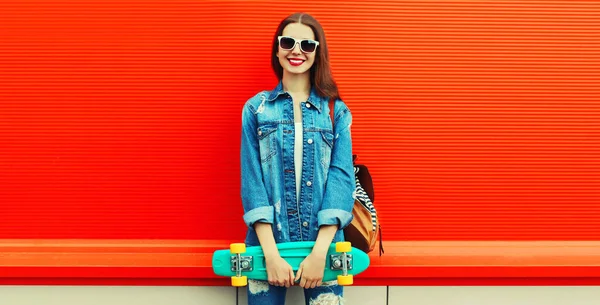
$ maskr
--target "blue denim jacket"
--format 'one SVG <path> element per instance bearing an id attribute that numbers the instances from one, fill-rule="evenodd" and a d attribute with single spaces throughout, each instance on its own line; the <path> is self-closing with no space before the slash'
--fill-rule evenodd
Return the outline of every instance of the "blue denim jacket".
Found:
<path id="1" fill-rule="evenodd" d="M 335 130 L 333 130 L 329 112 L 328 99 L 317 95 L 314 89 L 310 93 L 308 100 L 302 104 L 303 144 L 303 151 L 300 198 L 298 203 L 296 196 L 296 180 L 294 161 L 294 147 L 295 143 L 293 101 L 280 82 L 274 90 L 261 92 L 249 99 L 243 107 L 242 118 L 241 157 L 241 194 L 244 211 L 243 218 L 248 228 L 245 244 L 252 245 L 260 245 L 253 226 L 256 222 L 271 223 L 276 243 L 295 241 L 315 241 L 321 225 L 338 225 L 338 230 L 333 241 L 344 241 L 343 230 L 351 221 L 355 194 L 355 184 L 352 151 L 351 127 L 352 117 L 350 110 L 342 100 L 335 100 Z"/>

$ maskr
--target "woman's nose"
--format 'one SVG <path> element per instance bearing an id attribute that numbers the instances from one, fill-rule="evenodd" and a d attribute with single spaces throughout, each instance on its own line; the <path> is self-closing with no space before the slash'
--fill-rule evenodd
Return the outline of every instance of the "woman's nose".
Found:
<path id="1" fill-rule="evenodd" d="M 292 53 L 295 54 L 299 55 L 300 54 L 301 54 L 300 44 L 298 43 L 297 42 L 292 50 Z"/>

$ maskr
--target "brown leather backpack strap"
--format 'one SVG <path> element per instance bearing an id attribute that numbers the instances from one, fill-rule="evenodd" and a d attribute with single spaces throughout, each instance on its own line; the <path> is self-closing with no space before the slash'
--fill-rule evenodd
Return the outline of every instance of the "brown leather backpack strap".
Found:
<path id="1" fill-rule="evenodd" d="M 334 110 L 335 104 L 334 106 L 334 101 L 335 100 L 331 99 L 329 101 L 329 112 L 332 124 L 332 129 L 334 126 L 334 114 L 335 114 Z M 331 131 L 334 132 L 334 130 Z"/>

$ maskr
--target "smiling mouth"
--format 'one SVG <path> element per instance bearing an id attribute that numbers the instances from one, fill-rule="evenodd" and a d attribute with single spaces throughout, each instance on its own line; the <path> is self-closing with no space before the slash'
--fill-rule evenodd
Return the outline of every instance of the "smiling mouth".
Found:
<path id="1" fill-rule="evenodd" d="M 297 59 L 288 59 L 288 61 L 289 61 L 291 65 L 296 66 L 298 66 L 304 63 L 305 60 Z"/>

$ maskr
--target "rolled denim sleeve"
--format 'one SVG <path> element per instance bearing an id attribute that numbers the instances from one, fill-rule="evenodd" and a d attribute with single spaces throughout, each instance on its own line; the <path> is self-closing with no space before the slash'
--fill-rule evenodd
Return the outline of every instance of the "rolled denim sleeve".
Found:
<path id="1" fill-rule="evenodd" d="M 243 219 L 247 226 L 251 228 L 256 222 L 269 223 L 274 223 L 274 208 L 269 202 L 265 186 L 263 181 L 259 147 L 257 135 L 257 120 L 254 109 L 248 101 L 244 107 L 242 113 L 241 152 L 241 195 L 244 212 Z"/>
<path id="2" fill-rule="evenodd" d="M 327 178 L 323 200 L 322 207 L 317 216 L 318 220 L 318 226 L 327 225 L 338 225 L 339 229 L 343 229 L 349 225 L 353 218 L 352 211 L 354 203 L 354 194 L 356 186 L 352 153 L 352 144 L 351 131 L 352 115 L 350 111 L 343 102 L 338 101 L 335 108 L 337 109 L 334 127 L 334 144 L 332 150 L 329 172 Z"/>

